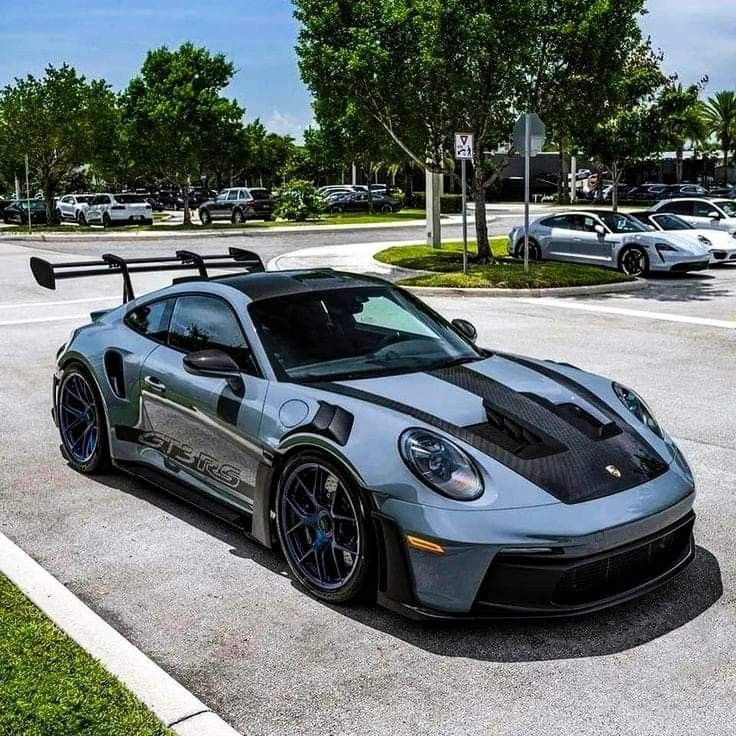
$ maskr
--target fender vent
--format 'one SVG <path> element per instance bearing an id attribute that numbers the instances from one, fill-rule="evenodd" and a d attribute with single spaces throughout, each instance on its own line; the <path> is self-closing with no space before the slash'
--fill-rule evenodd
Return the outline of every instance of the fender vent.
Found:
<path id="1" fill-rule="evenodd" d="M 125 399 L 126 397 L 123 362 L 121 354 L 113 350 L 105 352 L 104 361 L 104 368 L 108 382 L 113 392 L 118 398 Z"/>

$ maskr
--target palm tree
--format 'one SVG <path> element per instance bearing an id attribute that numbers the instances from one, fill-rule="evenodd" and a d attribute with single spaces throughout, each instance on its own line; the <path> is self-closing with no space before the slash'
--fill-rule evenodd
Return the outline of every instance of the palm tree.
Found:
<path id="1" fill-rule="evenodd" d="M 703 110 L 706 123 L 711 133 L 717 137 L 724 155 L 724 183 L 728 183 L 728 174 L 729 156 L 736 140 L 736 92 L 727 90 L 718 92 L 705 103 Z"/>
<path id="2" fill-rule="evenodd" d="M 665 117 L 665 131 L 676 154 L 676 181 L 679 185 L 682 181 L 684 150 L 687 143 L 693 144 L 709 134 L 708 126 L 704 118 L 703 107 L 698 98 L 700 88 L 697 84 L 685 89 L 679 83 L 665 90 L 660 100 L 660 106 Z"/>

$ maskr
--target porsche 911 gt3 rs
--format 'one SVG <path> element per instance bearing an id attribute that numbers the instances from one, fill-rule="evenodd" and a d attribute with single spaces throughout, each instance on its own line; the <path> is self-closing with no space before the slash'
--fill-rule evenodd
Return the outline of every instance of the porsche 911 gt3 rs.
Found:
<path id="1" fill-rule="evenodd" d="M 123 305 L 94 315 L 59 349 L 53 384 L 53 411 L 66 461 L 81 473 L 100 473 L 112 464 L 234 523 L 263 545 L 281 547 L 295 580 L 320 600 L 343 604 L 371 594 L 383 605 L 413 617 L 557 616 L 585 613 L 641 595 L 675 576 L 693 560 L 694 479 L 679 449 L 634 390 L 568 365 L 482 349 L 475 344 L 475 329 L 464 320 L 447 321 L 409 293 L 379 279 L 328 270 L 265 272 L 257 255 L 232 248 L 227 255 L 202 256 L 182 250 L 170 258 L 125 259 L 107 254 L 102 260 L 52 264 L 35 257 L 30 263 L 38 284 L 54 289 L 58 280 L 115 273 L 124 277 Z M 198 273 L 135 299 L 130 275 L 138 272 L 193 269 Z M 223 268 L 238 268 L 239 274 L 212 275 Z"/>

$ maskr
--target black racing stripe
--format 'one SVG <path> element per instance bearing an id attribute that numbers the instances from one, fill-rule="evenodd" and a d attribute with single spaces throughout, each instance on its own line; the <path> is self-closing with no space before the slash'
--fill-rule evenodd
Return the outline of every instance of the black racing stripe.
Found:
<path id="1" fill-rule="evenodd" d="M 575 503 L 616 493 L 646 482 L 662 474 L 668 467 L 645 441 L 632 429 L 619 420 L 616 425 L 621 431 L 611 432 L 595 437 L 569 421 L 544 402 L 540 402 L 468 367 L 456 366 L 431 371 L 429 374 L 481 398 L 488 413 L 490 423 L 505 422 L 511 426 L 512 437 L 518 435 L 519 425 L 550 439 L 545 440 L 552 447 L 556 444 L 564 449 L 556 452 L 526 454 L 515 452 L 510 463 L 495 454 L 489 453 L 520 474 L 567 503 Z M 621 473 L 617 478 L 606 469 L 614 465 Z M 483 425 L 478 425 L 473 430 L 484 433 Z M 614 414 L 609 408 L 605 416 Z"/>
<path id="2" fill-rule="evenodd" d="M 565 503 L 572 504 L 603 497 L 639 485 L 660 475 L 668 467 L 632 432 L 623 432 L 595 440 L 533 399 L 471 369 L 461 366 L 431 371 L 426 374 L 450 383 L 479 397 L 487 410 L 492 409 L 531 431 L 547 450 L 539 453 L 513 450 L 493 429 L 490 422 L 466 427 L 460 426 L 410 405 L 360 389 L 336 383 L 313 384 L 315 388 L 367 402 L 406 415 L 455 437 L 496 460 Z M 605 468 L 614 464 L 621 472 L 621 478 L 614 477 Z"/>

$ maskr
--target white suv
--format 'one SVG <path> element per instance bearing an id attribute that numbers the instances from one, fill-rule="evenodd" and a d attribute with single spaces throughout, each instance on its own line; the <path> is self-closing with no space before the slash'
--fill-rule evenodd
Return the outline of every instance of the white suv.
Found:
<path id="1" fill-rule="evenodd" d="M 116 224 L 138 224 L 153 225 L 153 214 L 151 205 L 144 196 L 132 193 L 124 193 L 122 194 L 99 194 L 94 196 L 85 213 L 86 224 L 101 224 L 106 227 Z"/>
<path id="2" fill-rule="evenodd" d="M 69 194 L 63 196 L 57 201 L 56 208 L 56 212 L 57 216 L 60 221 L 73 221 L 84 225 L 85 217 L 85 213 L 91 201 L 97 195 L 91 194 Z"/>

